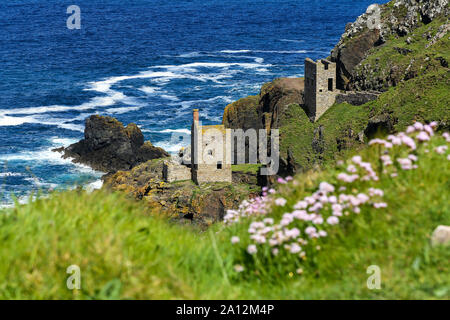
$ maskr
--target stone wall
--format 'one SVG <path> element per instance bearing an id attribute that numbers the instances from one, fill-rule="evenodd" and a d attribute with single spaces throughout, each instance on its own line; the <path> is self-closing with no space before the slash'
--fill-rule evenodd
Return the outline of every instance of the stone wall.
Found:
<path id="1" fill-rule="evenodd" d="M 354 105 L 358 106 L 377 99 L 380 93 L 376 92 L 371 92 L 363 91 L 361 92 L 349 92 L 338 94 L 336 97 L 336 103 L 340 104 L 345 102 Z"/>
<path id="2" fill-rule="evenodd" d="M 230 164 L 222 166 L 222 169 L 217 169 L 216 165 L 203 164 L 195 166 L 192 172 L 192 180 L 197 184 L 208 183 L 221 182 L 225 182 L 232 183 L 232 170 Z"/>
<path id="3" fill-rule="evenodd" d="M 191 169 L 188 167 L 184 165 L 171 163 L 172 162 L 164 162 L 163 167 L 163 177 L 164 181 L 169 182 L 188 180 L 192 179 L 191 178 Z"/>
<path id="4" fill-rule="evenodd" d="M 314 118 L 316 113 L 316 63 L 312 60 L 306 57 L 305 62 L 305 81 L 304 96 L 305 104 L 307 108 L 307 113 L 310 118 Z"/>

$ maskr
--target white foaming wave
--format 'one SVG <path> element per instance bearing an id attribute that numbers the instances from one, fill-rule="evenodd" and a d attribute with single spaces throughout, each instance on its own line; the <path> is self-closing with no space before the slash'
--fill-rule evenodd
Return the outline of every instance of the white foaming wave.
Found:
<path id="1" fill-rule="evenodd" d="M 55 147 L 35 151 L 21 152 L 12 154 L 8 154 L 0 155 L 0 160 L 9 161 L 23 161 L 44 162 L 62 164 L 71 163 L 70 160 L 61 158 L 61 154 L 57 152 L 53 152 L 52 150 Z"/>
<path id="2" fill-rule="evenodd" d="M 53 145 L 58 145 L 66 147 L 72 144 L 77 142 L 78 141 L 77 139 L 69 138 L 52 137 L 50 140 L 50 141 L 52 144 Z"/>
<path id="3" fill-rule="evenodd" d="M 141 109 L 142 107 L 140 106 L 138 107 L 126 107 L 112 108 L 106 109 L 106 112 L 112 114 L 124 114 L 133 111 L 137 111 Z"/>
<path id="4" fill-rule="evenodd" d="M 163 141 L 158 143 L 158 147 L 160 147 L 162 148 L 171 154 L 174 154 L 179 152 L 181 148 L 185 148 L 189 145 L 182 144 L 184 143 L 179 143 L 175 144 L 170 141 Z"/>
<path id="5" fill-rule="evenodd" d="M 221 100 L 225 102 L 226 103 L 230 103 L 234 101 L 230 96 L 217 96 L 212 98 L 206 99 L 192 100 L 188 101 L 184 101 L 180 102 L 182 109 L 187 109 L 192 107 L 193 105 L 203 103 L 208 103 L 215 102 L 219 100 Z"/>
<path id="6" fill-rule="evenodd" d="M 159 97 L 166 99 L 166 100 L 175 101 L 179 101 L 181 100 L 177 97 L 173 95 L 162 95 Z"/>
<path id="7" fill-rule="evenodd" d="M 227 58 L 251 59 L 252 59 L 257 63 L 262 63 L 264 62 L 264 58 L 251 56 L 239 55 L 231 55 L 234 53 L 238 53 L 236 54 L 250 52 L 250 50 L 221 50 L 223 51 L 208 52 L 202 53 L 198 52 L 194 52 L 178 55 L 174 57 L 187 58 L 191 58 L 207 56 L 208 57 L 224 57 L 224 53 Z"/>
<path id="8" fill-rule="evenodd" d="M 162 89 L 158 87 L 156 87 L 143 86 L 138 89 L 139 90 L 147 94 L 153 94 L 157 93 Z"/>
<path id="9" fill-rule="evenodd" d="M 27 123 L 35 123 L 38 121 L 32 117 L 14 117 L 3 115 L 0 114 L 0 126 L 16 126 L 21 125 Z"/>
<path id="10" fill-rule="evenodd" d="M 253 52 L 265 53 L 269 53 L 286 54 L 301 54 L 308 53 L 308 51 L 306 50 L 300 50 L 286 51 L 268 50 L 256 50 Z"/>
<path id="11" fill-rule="evenodd" d="M 188 135 L 192 132 L 188 129 L 166 129 L 158 131 L 159 130 L 142 129 L 141 131 L 145 132 L 154 133 L 179 133 L 188 134 Z"/>
<path id="12" fill-rule="evenodd" d="M 21 114 L 37 114 L 58 112 L 62 112 L 75 110 L 80 111 L 85 110 L 92 109 L 96 107 L 105 107 L 113 105 L 118 102 L 122 102 L 127 104 L 131 104 L 136 103 L 131 98 L 124 95 L 123 93 L 114 91 L 111 95 L 102 97 L 95 97 L 91 99 L 91 100 L 80 105 L 72 106 L 65 106 L 57 105 L 36 107 L 26 108 L 4 109 L 0 109 L 0 116 L 8 114 L 12 114 L 16 115 Z"/>
<path id="13" fill-rule="evenodd" d="M 0 177 L 15 177 L 22 176 L 22 174 L 21 173 L 11 172 L 2 172 L 4 173 L 0 173 Z"/>
<path id="14" fill-rule="evenodd" d="M 223 50 L 218 52 L 225 53 L 232 53 L 230 54 L 237 53 L 249 53 L 253 52 L 260 53 L 268 53 L 287 54 L 296 54 L 303 53 L 301 54 L 308 53 L 308 51 L 306 50 L 290 50 L 292 51 L 286 50 Z"/>
<path id="15" fill-rule="evenodd" d="M 99 179 L 84 186 L 83 189 L 86 190 L 87 193 L 91 193 L 95 190 L 97 190 L 101 189 L 103 185 L 103 181 L 100 179 Z"/>
<path id="16" fill-rule="evenodd" d="M 185 58 L 191 58 L 198 57 L 202 56 L 202 54 L 198 52 L 189 52 L 191 53 L 187 53 L 179 55 L 176 57 Z"/>
<path id="17" fill-rule="evenodd" d="M 281 39 L 278 41 L 287 42 L 302 43 L 305 41 L 303 40 L 299 40 L 285 39 Z"/>
<path id="18" fill-rule="evenodd" d="M 18 126 L 27 123 L 41 124 L 44 125 L 56 126 L 63 129 L 68 129 L 68 130 L 84 132 L 84 126 L 68 123 L 75 119 L 63 121 L 43 121 L 34 117 L 29 116 L 25 117 L 15 117 L 0 115 L 0 126 Z"/>
<path id="19" fill-rule="evenodd" d="M 24 179 L 24 180 L 28 181 L 34 184 L 35 186 L 40 187 L 46 187 L 54 189 L 58 187 L 58 184 L 54 183 L 46 182 L 44 182 L 40 179 L 36 177 L 28 177 Z"/>
<path id="20" fill-rule="evenodd" d="M 218 52 L 225 53 L 247 53 L 252 51 L 247 49 L 243 49 L 241 50 L 222 50 Z"/>

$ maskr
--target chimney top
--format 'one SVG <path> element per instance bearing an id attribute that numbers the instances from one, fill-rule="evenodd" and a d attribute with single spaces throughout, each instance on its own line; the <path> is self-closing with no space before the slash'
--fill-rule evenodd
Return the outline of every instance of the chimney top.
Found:
<path id="1" fill-rule="evenodd" d="M 199 121 L 199 109 L 193 109 L 193 120 L 195 121 Z"/>

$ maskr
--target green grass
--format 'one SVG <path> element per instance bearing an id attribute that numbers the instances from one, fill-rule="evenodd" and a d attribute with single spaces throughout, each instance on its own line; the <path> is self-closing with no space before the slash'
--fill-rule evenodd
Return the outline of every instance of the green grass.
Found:
<path id="1" fill-rule="evenodd" d="M 240 164 L 236 165 L 232 165 L 232 171 L 235 172 L 239 172 L 256 174 L 261 166 L 261 164 Z"/>
<path id="2" fill-rule="evenodd" d="M 252 268 L 251 257 L 240 248 L 230 243 L 230 237 L 235 234 L 240 236 L 243 242 L 247 234 L 248 221 L 228 228 L 218 223 L 205 232 L 186 226 L 173 225 L 152 215 L 141 203 L 128 200 L 120 195 L 98 191 L 91 194 L 79 191 L 62 192 L 0 213 L 0 299 L 234 299 L 416 299 L 450 299 L 450 247 L 430 247 L 430 235 L 437 225 L 450 223 L 450 206 L 448 202 L 450 167 L 444 155 L 422 150 L 418 152 L 420 163 L 418 170 L 402 172 L 397 179 L 384 178 L 374 185 L 385 190 L 388 208 L 380 210 L 366 208 L 329 232 L 329 236 L 320 241 L 321 250 L 309 255 L 303 263 L 304 275 L 295 275 L 295 266 L 275 261 Z M 285 197 L 290 205 L 311 192 L 322 181 L 332 181 L 338 169 L 331 168 L 324 171 L 301 175 L 295 178 L 297 185 L 290 184 L 280 187 L 280 194 Z M 81 290 L 70 291 L 66 287 L 66 268 L 71 265 L 78 265 L 81 270 Z M 382 290 L 368 290 L 366 268 L 372 264 L 381 267 Z M 239 275 L 233 271 L 233 265 L 245 262 L 247 270 Z M 270 216 L 277 218 L 288 208 L 271 211 Z M 433 140 L 428 149 L 444 143 L 441 138 Z M 363 151 L 364 157 L 374 159 L 373 151 Z"/>
<path id="3" fill-rule="evenodd" d="M 408 35 L 403 37 L 395 37 L 392 35 L 387 39 L 385 44 L 372 48 L 369 52 L 367 58 L 356 68 L 356 74 L 361 75 L 366 66 L 371 71 L 370 78 L 378 77 L 379 81 L 383 81 L 384 88 L 388 89 L 389 85 L 386 81 L 387 76 L 393 71 L 391 67 L 396 66 L 396 72 L 400 75 L 404 75 L 406 70 L 419 76 L 435 72 L 442 68 L 440 61 L 436 59 L 442 57 L 448 62 L 450 58 L 450 44 L 448 37 L 444 37 L 428 48 L 425 46 L 431 41 L 422 35 L 430 33 L 433 38 L 440 26 L 446 23 L 445 17 L 441 17 L 426 25 L 421 26 Z M 411 50 L 411 52 L 404 54 L 399 53 L 396 48 Z M 406 38 L 411 38 L 411 44 L 406 44 Z"/>

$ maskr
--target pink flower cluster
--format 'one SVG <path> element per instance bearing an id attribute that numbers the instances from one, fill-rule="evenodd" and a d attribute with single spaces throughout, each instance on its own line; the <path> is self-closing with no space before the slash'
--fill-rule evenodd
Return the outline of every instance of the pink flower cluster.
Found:
<path id="1" fill-rule="evenodd" d="M 241 217 L 247 217 L 265 215 L 267 214 L 269 208 L 268 203 L 272 201 L 270 197 L 269 198 L 266 192 L 263 196 L 253 198 L 249 200 L 244 200 L 239 206 L 238 210 L 228 210 L 224 218 L 224 224 L 228 225 L 239 222 Z M 276 190 L 271 189 L 274 194 Z"/>
<path id="2" fill-rule="evenodd" d="M 225 217 L 225 224 L 237 223 L 241 217 L 256 217 L 254 221 L 250 223 L 248 230 L 248 240 L 242 241 L 235 236 L 230 240 L 234 244 L 244 244 L 248 254 L 254 255 L 268 247 L 272 255 L 276 256 L 282 254 L 290 256 L 295 255 L 303 259 L 306 255 L 306 248 L 321 249 L 318 245 L 311 246 L 307 245 L 321 238 L 327 237 L 330 229 L 340 224 L 341 220 L 352 214 L 359 214 L 364 206 L 370 206 L 376 209 L 382 209 L 388 207 L 387 203 L 382 201 L 384 191 L 373 186 L 380 178 L 373 168 L 371 163 L 363 161 L 362 157 L 358 155 L 351 158 L 344 171 L 337 174 L 337 183 L 333 184 L 325 181 L 321 182 L 316 191 L 295 203 L 289 211 L 291 205 L 273 189 L 263 188 L 262 196 L 243 202 L 237 210 L 229 210 Z M 387 140 L 375 139 L 368 143 L 372 146 L 378 146 L 381 153 L 379 164 L 381 168 L 379 174 L 393 177 L 397 176 L 397 166 L 403 170 L 410 170 L 418 168 L 418 157 L 415 153 L 418 144 L 425 143 L 430 140 L 434 133 L 433 129 L 438 124 L 434 123 L 427 125 L 416 123 L 407 129 L 406 133 L 401 132 L 396 135 L 387 136 Z M 266 214 L 275 210 L 279 212 L 281 208 L 283 213 L 277 222 Z M 435 147 L 435 152 L 439 154 L 445 154 L 449 148 L 445 145 Z M 287 184 L 292 178 L 278 179 L 279 184 Z M 450 144 L 450 134 L 444 133 L 443 138 Z M 299 182 L 295 181 L 292 184 L 293 188 Z M 450 154 L 446 157 L 450 160 Z M 342 162 L 340 166 L 346 164 Z"/>
<path id="3" fill-rule="evenodd" d="M 296 254 L 303 259 L 306 255 L 304 248 L 311 239 L 327 237 L 328 233 L 325 229 L 335 225 L 339 224 L 341 216 L 350 215 L 350 212 L 360 213 L 362 205 L 372 204 L 376 208 L 383 208 L 387 206 L 384 202 L 375 202 L 374 199 L 383 197 L 384 193 L 381 189 L 369 188 L 366 193 L 361 193 L 350 194 L 340 193 L 334 185 L 327 182 L 322 182 L 319 186 L 318 190 L 311 195 L 306 197 L 295 204 L 292 212 L 287 212 L 283 214 L 279 222 L 274 224 L 274 218 L 265 218 L 261 221 L 255 221 L 250 224 L 248 231 L 251 244 L 247 248 L 248 254 L 256 254 L 258 251 L 258 246 L 268 245 L 271 249 L 272 255 L 278 255 L 282 250 L 288 254 Z M 274 202 L 266 201 L 260 202 L 266 205 L 279 206 L 284 206 L 286 202 L 285 198 L 277 197 Z M 363 167 L 366 172 L 371 172 L 370 167 L 364 164 L 360 158 L 355 158 L 354 162 Z M 267 208 L 261 211 L 268 212 Z M 238 242 L 232 239 L 233 244 Z M 346 189 L 338 188 L 342 191 Z"/>
<path id="4" fill-rule="evenodd" d="M 342 173 L 338 174 L 337 179 L 347 183 L 351 183 L 359 179 L 363 181 L 370 181 L 368 180 L 378 181 L 379 179 L 377 175 L 373 169 L 371 163 L 362 161 L 362 156 L 355 156 L 350 161 L 354 162 L 347 167 L 347 173 Z"/>

